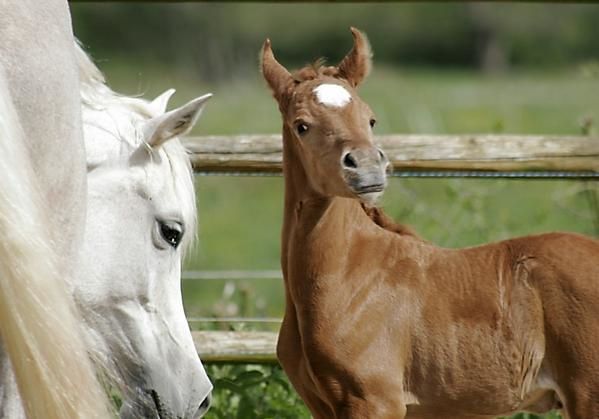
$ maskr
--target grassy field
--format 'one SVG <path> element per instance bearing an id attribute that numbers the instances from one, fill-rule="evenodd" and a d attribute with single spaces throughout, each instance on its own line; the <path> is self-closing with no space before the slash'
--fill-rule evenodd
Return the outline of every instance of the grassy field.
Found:
<path id="1" fill-rule="evenodd" d="M 474 73 L 421 71 L 378 68 L 362 90 L 362 97 L 368 101 L 377 115 L 379 133 L 472 133 L 579 134 L 585 130 L 597 133 L 594 121 L 599 121 L 599 81 L 577 68 L 553 73 L 516 72 L 494 77 Z M 392 216 L 415 227 L 425 238 L 446 247 L 469 246 L 514 236 L 554 230 L 568 230 L 597 236 L 597 212 L 590 204 L 590 197 L 597 192 L 597 184 L 565 181 L 456 180 L 392 179 L 382 204 Z M 282 179 L 277 177 L 196 176 L 200 220 L 199 243 L 186 263 L 186 269 L 279 269 L 279 236 L 282 208 Z M 216 93 L 194 134 L 274 133 L 280 131 L 280 120 L 274 103 L 259 77 L 256 68 L 250 68 L 245 79 L 207 85 L 188 73 L 171 73 L 156 67 L 140 73 L 107 64 L 103 66 L 114 88 L 128 94 L 144 92 L 149 98 L 172 86 L 179 89 L 173 104 L 179 104 L 208 91 Z M 309 416 L 278 369 L 247 366 L 209 367 L 217 388 L 212 418 L 292 418 Z M 264 279 L 255 281 L 184 281 L 184 296 L 188 315 L 225 315 L 280 316 L 282 312 L 282 283 L 278 280 Z M 235 328 L 273 327 L 242 324 Z M 215 325 L 196 324 L 192 327 L 210 328 Z"/>

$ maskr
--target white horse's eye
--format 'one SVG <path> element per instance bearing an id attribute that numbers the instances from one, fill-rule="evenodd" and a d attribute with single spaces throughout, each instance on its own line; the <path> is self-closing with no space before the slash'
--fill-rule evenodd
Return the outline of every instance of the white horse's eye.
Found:
<path id="1" fill-rule="evenodd" d="M 184 232 L 183 226 L 178 222 L 172 221 L 159 221 L 160 233 L 162 237 L 168 244 L 174 248 L 177 248 L 181 241 L 183 236 Z"/>

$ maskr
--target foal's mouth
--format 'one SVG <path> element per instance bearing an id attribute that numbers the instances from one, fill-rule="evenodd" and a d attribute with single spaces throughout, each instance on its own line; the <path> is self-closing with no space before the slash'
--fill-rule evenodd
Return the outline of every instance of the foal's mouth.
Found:
<path id="1" fill-rule="evenodd" d="M 375 205 L 378 200 L 382 195 L 386 187 L 386 183 L 377 183 L 373 184 L 351 188 L 356 197 L 362 202 L 368 205 Z"/>
<path id="2" fill-rule="evenodd" d="M 381 183 L 376 184 L 368 185 L 362 187 L 356 188 L 354 188 L 354 192 L 358 195 L 383 192 L 385 189 L 386 185 Z"/>
<path id="3" fill-rule="evenodd" d="M 375 170 L 379 168 L 375 168 L 373 169 L 360 171 L 356 170 L 352 171 L 348 170 L 344 170 L 344 180 L 349 190 L 353 196 L 366 203 L 371 204 L 377 201 L 385 190 L 387 186 L 387 181 L 385 172 L 381 170 Z"/>

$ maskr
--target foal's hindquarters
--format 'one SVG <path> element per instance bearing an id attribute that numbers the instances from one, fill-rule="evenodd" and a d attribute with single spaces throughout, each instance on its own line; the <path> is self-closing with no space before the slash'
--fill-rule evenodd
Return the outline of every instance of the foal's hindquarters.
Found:
<path id="1" fill-rule="evenodd" d="M 599 342 L 595 324 L 599 318 L 599 266 L 599 242 L 582 236 L 567 234 L 545 234 L 457 251 L 436 249 L 425 259 L 422 281 L 413 286 L 396 303 L 408 308 L 405 318 L 397 320 L 397 328 L 402 331 L 408 323 L 410 345 L 404 380 L 404 389 L 415 402 L 408 406 L 408 417 L 443 417 L 450 411 L 457 417 L 467 413 L 491 417 L 521 410 L 540 413 L 563 406 L 571 418 L 599 417 L 599 398 L 594 394 L 599 388 L 598 354 L 593 349 Z M 405 284 L 407 276 L 398 269 L 398 284 Z"/>

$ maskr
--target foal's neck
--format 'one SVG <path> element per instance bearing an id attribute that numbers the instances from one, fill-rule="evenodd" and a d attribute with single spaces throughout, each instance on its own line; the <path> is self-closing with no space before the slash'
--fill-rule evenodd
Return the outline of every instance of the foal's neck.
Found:
<path id="1" fill-rule="evenodd" d="M 359 201 L 354 199 L 326 197 L 315 191 L 310 182 L 293 143 L 295 139 L 287 127 L 283 127 L 283 169 L 285 184 L 285 195 L 282 237 L 282 249 L 281 258 L 284 274 L 287 267 L 287 250 L 293 234 L 295 240 L 299 239 L 295 234 L 300 229 L 305 232 L 310 230 L 321 221 L 326 214 L 327 220 L 336 219 L 351 220 L 351 223 L 335 223 L 327 229 L 327 237 L 320 237 L 325 241 L 328 237 L 341 236 L 347 236 L 348 231 L 344 230 L 343 234 L 336 234 L 335 228 L 344 228 L 359 229 L 363 223 L 370 223 L 368 215 L 363 209 Z"/>

